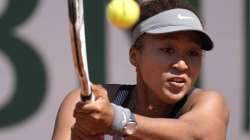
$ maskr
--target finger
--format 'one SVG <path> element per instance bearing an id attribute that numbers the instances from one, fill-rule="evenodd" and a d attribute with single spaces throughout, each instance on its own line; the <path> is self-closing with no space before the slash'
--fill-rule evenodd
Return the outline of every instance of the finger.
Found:
<path id="1" fill-rule="evenodd" d="M 104 88 L 100 85 L 92 85 L 91 87 L 92 91 L 96 97 L 97 98 L 103 97 L 107 97 L 107 92 L 105 88 Z"/>
<path id="2" fill-rule="evenodd" d="M 99 119 L 100 114 L 98 113 L 102 112 L 103 109 L 101 104 L 87 104 L 83 106 L 80 106 L 82 105 L 76 106 L 78 107 L 74 110 L 73 115 L 77 122 L 78 121 L 79 121 L 84 124 L 87 123 L 94 121 Z"/>
<path id="3" fill-rule="evenodd" d="M 104 140 L 104 134 L 99 134 L 97 135 L 96 135 L 100 140 Z"/>
<path id="4" fill-rule="evenodd" d="M 97 101 L 91 102 L 78 102 L 75 107 L 76 112 L 80 112 L 85 114 L 88 113 L 89 113 L 96 110 L 97 108 L 98 110 L 99 103 L 97 102 L 103 100 L 99 98 L 100 99 L 95 100 Z"/>
<path id="5" fill-rule="evenodd" d="M 84 107 L 86 104 L 82 102 L 78 102 L 75 107 L 75 109 L 73 115 L 74 117 L 79 116 L 83 116 L 83 118 L 85 114 L 86 115 L 90 113 L 92 113 L 86 110 L 84 110 Z"/>
<path id="6" fill-rule="evenodd" d="M 74 125 L 73 130 L 74 130 L 81 133 L 81 134 L 88 135 L 92 135 L 96 134 L 95 131 L 91 130 L 87 125 L 80 125 L 80 124 L 76 122 Z"/>
<path id="7" fill-rule="evenodd" d="M 81 140 L 104 140 L 104 138 L 101 138 L 97 135 L 87 135 L 89 136 L 85 135 L 84 134 L 84 138 L 83 136 Z"/>
<path id="8" fill-rule="evenodd" d="M 92 121 L 93 119 L 92 118 L 92 114 L 94 114 L 94 111 L 89 112 L 91 111 L 87 111 L 75 110 L 73 113 L 73 117 L 77 120 L 79 120 L 84 123 L 84 122 L 88 123 L 88 121 Z"/>
<path id="9" fill-rule="evenodd" d="M 71 129 L 71 140 L 83 140 L 84 138 L 84 133 L 81 132 L 81 130 L 75 127 L 74 127 L 72 128 Z"/>
<path id="10" fill-rule="evenodd" d="M 73 130 L 72 128 L 71 136 L 71 140 L 95 140 L 93 138 L 95 137 L 88 135 L 86 135 L 80 132 L 82 131 L 79 130 L 74 128 Z"/>
<path id="11" fill-rule="evenodd" d="M 92 102 L 88 103 L 82 102 L 78 102 L 75 107 L 75 112 L 78 113 L 87 114 L 98 111 L 100 104 L 99 106 L 98 102 Z"/>
<path id="12" fill-rule="evenodd" d="M 86 140 L 104 140 L 104 135 L 102 134 L 103 135 L 96 134 L 98 135 L 89 135 L 84 137 L 88 139 Z M 85 140 L 85 139 L 84 138 L 84 140 Z"/>
<path id="13" fill-rule="evenodd" d="M 72 132 L 74 135 L 72 136 L 77 137 L 83 139 L 84 137 L 84 140 L 86 139 L 95 140 L 104 140 L 104 135 L 103 133 L 99 133 L 99 135 L 97 132 L 90 130 L 85 129 L 87 128 L 82 128 L 78 126 L 80 125 L 75 124 L 73 128 L 72 127 Z"/>
<path id="14" fill-rule="evenodd" d="M 76 111 L 77 110 L 81 110 L 81 108 L 87 103 L 83 102 L 78 102 L 75 106 Z"/>

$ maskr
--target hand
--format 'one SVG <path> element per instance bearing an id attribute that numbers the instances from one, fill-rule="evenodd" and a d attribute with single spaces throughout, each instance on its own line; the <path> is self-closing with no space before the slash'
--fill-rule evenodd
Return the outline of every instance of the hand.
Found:
<path id="1" fill-rule="evenodd" d="M 104 140 L 104 134 L 92 135 L 85 135 L 81 132 L 82 131 L 78 129 L 80 128 L 74 127 L 71 129 L 71 140 Z"/>
<path id="2" fill-rule="evenodd" d="M 92 91 L 96 98 L 95 101 L 91 101 L 81 102 L 77 103 L 77 104 L 74 111 L 74 116 L 76 120 L 74 127 L 77 131 L 79 131 L 86 136 L 89 135 L 96 135 L 101 134 L 108 133 L 112 130 L 111 129 L 113 118 L 113 109 L 111 103 L 109 102 L 107 92 L 103 87 L 94 85 L 92 87 Z"/>

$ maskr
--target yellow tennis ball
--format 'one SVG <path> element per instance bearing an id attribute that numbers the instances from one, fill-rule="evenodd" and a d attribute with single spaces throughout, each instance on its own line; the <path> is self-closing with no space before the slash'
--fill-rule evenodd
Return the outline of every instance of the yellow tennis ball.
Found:
<path id="1" fill-rule="evenodd" d="M 138 3 L 134 0 L 112 0 L 108 5 L 106 9 L 106 12 L 108 20 L 114 25 L 120 28 L 129 28 L 133 26 L 139 18 L 140 14 L 140 9 Z"/>

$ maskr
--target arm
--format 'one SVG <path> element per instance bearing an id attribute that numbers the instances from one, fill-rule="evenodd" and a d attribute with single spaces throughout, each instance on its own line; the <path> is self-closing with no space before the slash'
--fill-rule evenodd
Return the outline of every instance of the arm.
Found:
<path id="1" fill-rule="evenodd" d="M 178 119 L 156 118 L 151 118 L 143 116 L 136 115 L 136 119 L 138 124 L 138 128 L 134 136 L 127 137 L 127 139 L 133 139 L 156 140 L 187 140 L 191 139 L 206 140 L 221 140 L 226 139 L 226 131 L 227 123 L 229 118 L 229 114 L 228 109 L 223 98 L 219 94 L 212 92 L 201 93 L 203 94 L 192 95 L 192 96 L 191 103 L 184 111 L 183 115 Z M 73 117 L 73 113 L 75 109 L 76 104 L 79 100 L 79 91 L 73 91 L 70 95 L 66 97 L 59 110 L 54 132 L 53 136 L 53 140 L 69 140 L 71 133 L 71 128 L 75 121 Z M 93 123 L 86 122 L 81 125 L 89 123 L 90 129 L 92 126 L 92 130 L 97 130 L 99 127 L 99 125 L 92 125 Z M 103 121 L 102 116 L 98 119 Z"/>
<path id="2" fill-rule="evenodd" d="M 113 111 L 112 106 L 109 102 L 106 90 L 100 86 L 92 85 L 92 90 L 95 95 L 96 99 L 95 101 L 87 102 L 89 103 L 80 102 L 80 90 L 75 90 L 71 92 L 66 96 L 59 109 L 56 120 L 53 135 L 51 140 L 68 140 L 72 139 L 73 140 L 98 140 L 103 139 L 103 134 L 110 130 L 110 125 L 111 127 L 112 121 Z"/>
<path id="3" fill-rule="evenodd" d="M 52 140 L 70 140 L 71 133 L 71 129 L 74 123 L 75 123 L 75 118 L 74 120 L 73 115 L 74 109 L 78 101 L 80 101 L 80 90 L 75 90 L 71 92 L 65 98 L 60 107 L 58 111 L 54 128 L 53 137 L 52 135 Z"/>
<path id="4" fill-rule="evenodd" d="M 179 119 L 154 118 L 143 117 L 145 116 L 136 115 L 136 119 L 138 124 L 138 128 L 136 133 L 134 136 L 140 139 L 161 140 L 204 140 L 226 140 L 226 133 L 227 125 L 229 118 L 229 112 L 224 100 L 222 96 L 217 93 L 209 91 L 211 92 L 205 92 L 200 94 L 194 95 L 193 99 L 192 104 Z"/>

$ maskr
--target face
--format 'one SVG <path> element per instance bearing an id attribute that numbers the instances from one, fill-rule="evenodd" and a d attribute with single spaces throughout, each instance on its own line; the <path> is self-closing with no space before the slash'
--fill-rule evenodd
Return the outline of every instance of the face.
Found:
<path id="1" fill-rule="evenodd" d="M 185 95 L 195 82 L 199 74 L 201 68 L 202 54 L 202 50 L 200 44 L 200 40 L 198 34 L 194 32 L 179 32 L 171 34 L 153 35 L 145 34 L 142 38 L 142 49 L 137 49 L 133 48 L 130 52 L 130 57 L 132 64 L 136 66 L 138 82 L 142 82 L 147 88 L 161 100 L 168 103 L 174 103 L 178 101 Z"/>

